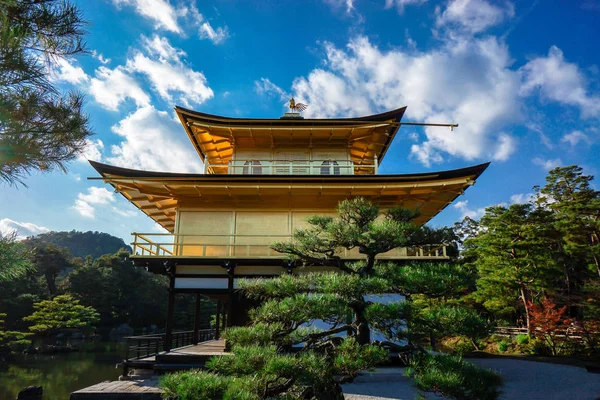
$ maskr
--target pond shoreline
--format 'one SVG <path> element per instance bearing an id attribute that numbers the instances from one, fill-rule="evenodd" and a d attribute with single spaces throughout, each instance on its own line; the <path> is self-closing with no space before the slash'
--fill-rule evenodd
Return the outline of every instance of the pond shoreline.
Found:
<path id="1" fill-rule="evenodd" d="M 98 343 L 93 346 L 93 350 L 82 348 L 78 351 L 63 353 L 41 354 L 16 354 L 14 360 L 0 365 L 0 399 L 16 399 L 18 392 L 28 386 L 42 386 L 45 400 L 57 400 L 68 399 L 71 392 L 87 387 L 102 381 L 109 380 L 113 381 L 118 379 L 120 372 L 115 365 L 123 359 L 122 349 L 115 343 Z"/>

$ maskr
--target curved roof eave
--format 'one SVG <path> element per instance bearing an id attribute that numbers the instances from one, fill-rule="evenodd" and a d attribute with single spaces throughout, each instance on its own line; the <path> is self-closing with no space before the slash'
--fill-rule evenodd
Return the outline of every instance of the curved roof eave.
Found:
<path id="1" fill-rule="evenodd" d="M 394 118 L 398 123 L 406 111 L 407 106 L 377 114 L 359 117 L 347 118 L 304 119 L 256 118 L 241 118 L 227 117 L 210 114 L 192 110 L 179 106 L 175 106 L 176 113 L 187 116 L 196 118 L 207 122 L 228 124 L 231 123 L 245 124 L 257 122 L 263 123 L 268 122 L 278 124 L 311 124 L 315 122 L 322 123 L 348 123 L 370 121 L 386 121 Z"/>
<path id="2" fill-rule="evenodd" d="M 325 180 L 329 182 L 358 180 L 363 181 L 385 181 L 386 179 L 399 180 L 421 181 L 445 179 L 450 179 L 459 177 L 472 176 L 477 179 L 485 170 L 489 166 L 490 162 L 458 169 L 442 171 L 408 174 L 363 175 L 241 175 L 219 174 L 200 174 L 146 171 L 124 168 L 101 163 L 89 160 L 90 165 L 103 177 L 120 178 L 147 178 L 191 180 L 239 180 L 255 182 L 260 181 L 303 180 Z"/>

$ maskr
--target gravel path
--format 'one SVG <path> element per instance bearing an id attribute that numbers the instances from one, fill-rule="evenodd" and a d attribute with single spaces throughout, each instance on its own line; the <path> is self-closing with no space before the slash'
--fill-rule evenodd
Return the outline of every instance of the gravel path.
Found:
<path id="1" fill-rule="evenodd" d="M 469 359 L 474 363 L 483 367 L 497 370 L 504 377 L 501 400 L 525 399 L 532 400 L 600 400 L 600 374 L 589 373 L 583 368 L 555 364 L 509 359 L 491 358 L 493 359 Z M 344 392 L 347 400 L 387 400 L 391 399 L 414 400 L 418 393 L 411 385 L 409 379 L 403 376 L 404 370 L 400 368 L 380 368 L 372 373 L 361 376 L 351 384 L 344 385 Z M 428 394 L 427 399 L 441 399 L 432 394 Z"/>

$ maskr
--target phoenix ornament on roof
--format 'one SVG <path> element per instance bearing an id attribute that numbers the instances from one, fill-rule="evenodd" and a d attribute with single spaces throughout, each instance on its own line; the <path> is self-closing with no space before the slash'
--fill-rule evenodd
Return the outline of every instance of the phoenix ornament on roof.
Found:
<path id="1" fill-rule="evenodd" d="M 308 105 L 301 103 L 296 103 L 293 97 L 289 101 L 289 108 L 294 112 L 301 112 L 305 110 L 308 106 Z"/>

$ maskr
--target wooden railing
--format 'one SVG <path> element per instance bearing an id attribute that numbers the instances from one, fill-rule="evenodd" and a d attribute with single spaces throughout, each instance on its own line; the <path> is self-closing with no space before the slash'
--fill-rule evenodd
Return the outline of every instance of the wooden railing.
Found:
<path id="1" fill-rule="evenodd" d="M 154 356 L 160 352 L 164 351 L 165 347 L 166 333 L 135 336 L 126 337 L 126 347 L 125 362 L 137 361 Z M 172 333 L 172 349 L 191 345 L 210 340 L 215 339 L 216 329 L 205 329 L 197 331 L 197 343 L 195 339 L 194 331 L 181 331 Z"/>
<path id="2" fill-rule="evenodd" d="M 284 258 L 284 255 L 271 249 L 271 244 L 278 241 L 288 241 L 292 239 L 292 235 L 194 235 L 172 234 L 142 233 L 133 233 L 135 239 L 132 243 L 134 256 L 159 257 L 187 257 L 236 258 Z M 408 247 L 398 248 L 379 255 L 379 259 L 447 259 L 446 244 L 435 244 L 416 247 Z M 357 249 L 349 250 L 342 248 L 338 252 L 339 256 L 346 259 L 360 259 L 365 258 Z M 156 241 L 150 239 L 155 237 Z"/>
<path id="3" fill-rule="evenodd" d="M 206 159 L 205 168 L 205 173 L 210 174 L 262 175 L 348 175 L 363 174 L 372 175 L 378 173 L 378 167 L 376 159 L 372 164 L 357 163 L 347 160 L 335 160 L 331 159 L 323 160 L 291 160 L 275 159 L 271 160 L 255 159 L 249 160 L 231 160 L 226 163 L 218 164 L 211 164 Z"/>

